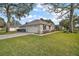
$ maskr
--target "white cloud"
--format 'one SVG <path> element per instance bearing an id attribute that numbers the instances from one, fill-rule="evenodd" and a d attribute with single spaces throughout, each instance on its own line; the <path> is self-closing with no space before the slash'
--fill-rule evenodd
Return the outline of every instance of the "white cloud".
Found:
<path id="1" fill-rule="evenodd" d="M 38 16 L 38 18 L 45 18 L 42 16 Z"/>
<path id="2" fill-rule="evenodd" d="M 36 18 L 38 16 L 36 15 L 30 15 L 27 17 L 25 17 L 29 19 L 30 18 Z"/>
<path id="3" fill-rule="evenodd" d="M 25 18 L 26 20 L 27 18 L 27 22 L 29 22 L 33 20 L 35 20 L 33 19 L 38 17 L 35 15 L 30 15 Z"/>
<path id="4" fill-rule="evenodd" d="M 33 8 L 33 11 L 37 11 L 39 10 L 35 8 L 34 10 Z"/>
<path id="5" fill-rule="evenodd" d="M 48 19 L 45 17 L 43 17 L 43 19 Z"/>
<path id="6" fill-rule="evenodd" d="M 32 18 L 34 16 L 30 15 L 26 18 Z"/>
<path id="7" fill-rule="evenodd" d="M 37 4 L 38 9 L 39 8 L 43 8 L 41 4 Z"/>
<path id="8" fill-rule="evenodd" d="M 34 18 L 38 16 L 37 15 L 33 15 Z"/>
<path id="9" fill-rule="evenodd" d="M 45 7 L 44 9 L 43 7 L 43 11 L 46 11 Z"/>
<path id="10" fill-rule="evenodd" d="M 58 25 L 59 23 L 62 19 L 61 17 L 61 19 L 57 19 L 57 16 L 52 16 L 54 17 L 50 18 L 54 23 L 54 24 Z"/>
<path id="11" fill-rule="evenodd" d="M 33 19 L 28 19 L 28 22 L 35 20 Z"/>
<path id="12" fill-rule="evenodd" d="M 57 26 L 59 23 L 62 19 L 57 19 L 53 18 L 52 20 Z"/>
<path id="13" fill-rule="evenodd" d="M 34 8 L 33 11 L 39 11 L 38 7 L 39 8 L 43 9 L 42 10 L 42 11 L 46 11 L 46 9 L 42 6 L 39 4 L 38 3 L 37 8 Z"/>

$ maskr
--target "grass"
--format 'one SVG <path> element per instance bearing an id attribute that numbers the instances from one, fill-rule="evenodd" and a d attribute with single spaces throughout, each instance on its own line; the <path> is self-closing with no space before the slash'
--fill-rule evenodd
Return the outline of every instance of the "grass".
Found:
<path id="1" fill-rule="evenodd" d="M 74 34 L 76 33 L 65 33 L 59 32 L 57 33 L 51 34 L 44 36 L 29 35 L 20 37 L 13 38 L 5 40 L 0 40 L 0 54 L 1 56 L 6 55 L 7 56 L 8 55 L 17 56 L 15 55 L 20 56 L 30 55 L 34 56 L 32 55 L 37 56 L 37 55 L 40 56 L 40 55 L 43 56 L 50 56 L 48 55 L 53 56 L 57 56 L 55 55 L 62 56 L 60 55 L 64 56 L 62 55 L 68 56 L 66 55 L 71 56 L 76 56 L 74 55 L 78 56 L 79 54 L 79 33 Z"/>
<path id="2" fill-rule="evenodd" d="M 0 31 L 0 35 L 9 34 L 17 33 L 15 31 L 11 32 Z"/>

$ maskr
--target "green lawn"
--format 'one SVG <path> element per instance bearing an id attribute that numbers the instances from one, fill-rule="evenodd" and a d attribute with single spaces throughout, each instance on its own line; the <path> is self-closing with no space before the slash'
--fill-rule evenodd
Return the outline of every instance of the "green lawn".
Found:
<path id="1" fill-rule="evenodd" d="M 0 31 L 0 35 L 9 34 L 17 33 L 15 31 L 11 32 Z"/>
<path id="2" fill-rule="evenodd" d="M 21 55 L 19 56 L 26 55 L 33 55 L 31 56 L 36 55 L 34 56 L 39 55 L 37 56 L 42 55 L 48 55 L 46 56 L 51 55 L 51 56 L 58 55 L 70 55 L 68 56 L 73 55 L 79 55 L 79 33 L 71 33 L 73 34 L 69 33 L 65 33 L 59 32 L 58 33 L 50 34 L 45 36 L 41 36 L 31 35 L 19 37 L 5 40 L 0 40 L 0 55 Z"/>

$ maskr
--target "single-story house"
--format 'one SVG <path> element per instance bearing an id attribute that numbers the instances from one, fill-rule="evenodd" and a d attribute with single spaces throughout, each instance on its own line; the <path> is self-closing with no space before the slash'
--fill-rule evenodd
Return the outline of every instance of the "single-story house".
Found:
<path id="1" fill-rule="evenodd" d="M 18 29 L 18 31 L 22 29 L 24 32 L 35 33 L 41 33 L 39 34 L 49 32 L 53 31 L 55 27 L 53 23 L 42 20 L 38 19 L 33 21 L 32 21 L 22 26 Z"/>

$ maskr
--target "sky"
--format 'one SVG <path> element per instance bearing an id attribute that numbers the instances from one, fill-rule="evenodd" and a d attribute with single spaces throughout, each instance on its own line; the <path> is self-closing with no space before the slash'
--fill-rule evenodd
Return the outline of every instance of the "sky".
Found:
<path id="1" fill-rule="evenodd" d="M 18 21 L 22 24 L 26 24 L 24 23 L 28 22 L 38 19 L 42 18 L 45 19 L 51 19 L 55 24 L 59 24 L 59 21 L 61 20 L 56 20 L 55 17 L 56 19 L 56 15 L 54 14 L 50 14 L 50 13 L 46 11 L 44 7 L 43 8 L 39 2 L 37 5 L 38 6 L 35 6 L 31 12 L 30 11 L 29 16 L 24 17 L 20 18 L 22 19 Z M 6 18 L 4 14 L 0 14 L 0 16 L 4 18 L 6 22 Z M 17 19 L 16 18 L 16 20 L 17 20 Z"/>
<path id="2" fill-rule="evenodd" d="M 57 14 L 57 15 L 53 12 L 52 14 L 47 11 L 46 10 L 41 4 L 37 4 L 36 8 L 35 6 L 34 9 L 30 12 L 29 16 L 25 17 L 27 18 L 22 18 L 22 21 L 21 19 L 20 23 L 25 24 L 27 22 L 28 22 L 38 19 L 42 18 L 45 19 L 50 19 L 54 22 L 55 26 L 56 24 L 57 26 L 62 19 L 57 19 L 57 17 L 61 14 Z M 76 9 L 74 12 L 74 13 L 78 14 L 79 17 L 79 10 Z M 65 13 L 67 11 L 62 12 Z"/>
<path id="3" fill-rule="evenodd" d="M 59 19 L 59 20 L 54 18 L 58 17 L 54 14 L 55 13 L 51 14 L 47 11 L 46 11 L 44 7 L 43 7 L 39 4 L 38 3 L 36 7 L 34 7 L 34 9 L 28 14 L 30 15 L 26 17 L 21 19 L 20 22 L 20 23 L 25 24 L 25 22 L 29 22 L 34 20 L 42 18 L 45 19 L 50 19 L 57 25 L 58 25 L 61 19 Z"/>
<path id="4" fill-rule="evenodd" d="M 33 8 L 33 9 L 29 14 L 29 16 L 24 17 L 20 18 L 22 19 L 18 21 L 22 24 L 26 24 L 24 23 L 28 22 L 38 19 L 42 18 L 45 19 L 51 19 L 54 23 L 56 25 L 60 24 L 58 23 L 63 19 L 56 19 L 58 16 L 59 15 L 61 14 L 56 15 L 54 12 L 52 14 L 45 10 L 45 9 L 41 4 L 37 4 L 37 6 Z M 0 14 L 1 17 L 2 15 L 3 19 L 4 17 L 6 22 L 6 17 L 4 15 Z M 79 11 L 77 10 L 75 10 L 75 14 L 76 12 L 79 16 Z M 16 18 L 16 20 L 17 20 L 17 19 Z"/>

